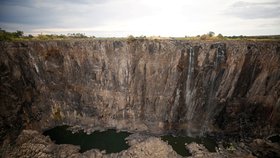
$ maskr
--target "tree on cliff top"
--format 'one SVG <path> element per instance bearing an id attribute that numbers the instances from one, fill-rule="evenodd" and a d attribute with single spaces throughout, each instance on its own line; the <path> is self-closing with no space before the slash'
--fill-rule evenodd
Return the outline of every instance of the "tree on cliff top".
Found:
<path id="1" fill-rule="evenodd" d="M 10 41 L 11 40 L 23 37 L 23 33 L 24 35 L 23 31 L 16 30 L 18 31 L 14 32 L 8 32 L 4 30 L 1 28 L 0 29 L 0 41 L 6 40 Z"/>
<path id="2" fill-rule="evenodd" d="M 216 34 L 212 31 L 209 31 L 207 35 L 210 37 L 212 37 Z"/>

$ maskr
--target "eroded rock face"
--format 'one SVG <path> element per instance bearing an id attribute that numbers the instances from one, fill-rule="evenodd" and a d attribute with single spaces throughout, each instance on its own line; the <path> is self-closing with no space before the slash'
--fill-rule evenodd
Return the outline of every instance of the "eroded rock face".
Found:
<path id="1" fill-rule="evenodd" d="M 1 52 L 0 56 L 1 94 L 0 98 L 1 130 L 3 136 L 10 129 L 30 128 L 35 129 L 44 129 L 61 124 L 77 125 L 90 132 L 98 127 L 112 127 L 134 131 L 146 131 L 154 133 L 160 133 L 168 131 L 174 131 L 192 134 L 201 134 L 205 132 L 215 132 L 235 136 L 241 138 L 249 136 L 263 136 L 279 132 L 280 80 L 280 42 L 243 42 L 239 41 L 211 42 L 199 42 L 164 40 L 143 40 L 129 41 L 99 40 L 87 40 L 83 41 L 43 41 L 21 42 L 0 42 Z"/>

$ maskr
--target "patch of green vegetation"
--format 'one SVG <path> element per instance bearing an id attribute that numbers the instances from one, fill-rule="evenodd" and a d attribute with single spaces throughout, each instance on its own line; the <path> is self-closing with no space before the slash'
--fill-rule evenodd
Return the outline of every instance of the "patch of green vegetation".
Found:
<path id="1" fill-rule="evenodd" d="M 130 35 L 129 35 L 127 39 L 127 42 L 130 43 L 136 41 L 136 38 L 134 36 Z"/>
<path id="2" fill-rule="evenodd" d="M 11 41 L 17 39 L 19 39 L 23 37 L 23 33 L 22 31 L 18 31 L 18 30 L 15 32 L 8 32 L 0 28 L 0 41 Z"/>
<path id="3" fill-rule="evenodd" d="M 69 36 L 67 37 L 74 38 L 88 38 L 85 34 L 81 33 L 72 33 L 67 35 Z M 91 37 L 95 38 L 95 36 L 93 36 Z M 65 35 L 65 37 L 66 37 L 66 36 Z"/>
<path id="4" fill-rule="evenodd" d="M 218 34 L 216 37 L 214 32 L 211 31 L 206 34 L 194 36 L 188 36 L 176 38 L 173 39 L 182 40 L 198 40 L 213 41 L 218 40 L 216 41 L 223 40 L 235 40 L 252 41 L 280 41 L 280 35 L 276 35 L 260 36 L 242 36 L 244 35 L 236 36 L 223 36 L 222 34 Z"/>
<path id="5" fill-rule="evenodd" d="M 276 35 L 260 36 L 245 36 L 241 35 L 239 36 L 226 36 L 224 37 L 228 40 L 243 40 L 258 41 L 280 41 L 280 35 Z"/>
<path id="6" fill-rule="evenodd" d="M 52 107 L 52 112 L 51 116 L 54 120 L 58 120 L 58 121 L 63 119 L 64 118 L 64 114 L 62 112 L 60 107 L 55 104 L 56 105 Z"/>
<path id="7" fill-rule="evenodd" d="M 230 143 L 228 147 L 227 146 L 226 150 L 232 152 L 236 150 L 236 149 L 232 143 Z"/>
<path id="8" fill-rule="evenodd" d="M 64 35 L 43 35 L 41 34 L 36 37 L 31 38 L 33 39 L 46 40 L 51 40 L 62 39 L 66 39 L 66 36 Z"/>
<path id="9" fill-rule="evenodd" d="M 54 112 L 53 117 L 54 115 L 54 119 L 59 120 L 63 119 L 62 118 L 61 114 L 60 113 L 60 109 L 58 107 L 57 110 Z"/>
<path id="10" fill-rule="evenodd" d="M 9 32 L 0 28 L 0 41 L 17 41 L 34 40 L 59 40 L 76 39 L 93 39 L 96 37 L 94 36 L 89 37 L 82 33 L 73 33 L 65 35 L 61 34 L 62 35 L 50 34 L 40 34 L 36 36 L 30 35 L 24 35 L 24 33 L 23 31 Z"/>
<path id="11" fill-rule="evenodd" d="M 94 39 L 99 40 L 103 40 L 116 41 L 124 41 L 128 39 L 125 37 L 97 37 Z"/>

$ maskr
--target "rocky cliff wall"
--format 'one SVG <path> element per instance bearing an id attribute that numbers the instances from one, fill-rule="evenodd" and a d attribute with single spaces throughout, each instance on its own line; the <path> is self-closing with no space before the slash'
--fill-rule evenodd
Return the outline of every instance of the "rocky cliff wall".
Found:
<path id="1" fill-rule="evenodd" d="M 45 129 L 60 124 L 66 124 L 79 126 L 89 132 L 99 127 L 113 127 L 135 131 L 146 131 L 154 133 L 169 132 L 182 132 L 188 134 L 202 134 L 206 132 L 221 133 L 240 137 L 255 136 L 265 136 L 279 131 L 280 105 L 280 42 L 261 42 L 229 41 L 217 42 L 162 40 L 136 40 L 132 41 L 118 40 L 75 40 L 71 41 L 40 41 L 18 42 L 0 42 L 0 57 L 1 93 L 0 97 L 1 135 L 7 134 L 10 130 L 28 128 Z"/>

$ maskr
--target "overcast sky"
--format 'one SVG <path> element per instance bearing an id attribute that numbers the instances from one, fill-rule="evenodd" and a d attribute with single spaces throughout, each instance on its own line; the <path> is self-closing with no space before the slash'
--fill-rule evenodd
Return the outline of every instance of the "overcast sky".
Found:
<path id="1" fill-rule="evenodd" d="M 154 35 L 167 36 L 179 36 L 203 34 L 213 30 L 216 34 L 221 33 L 224 35 L 265 35 L 280 34 L 280 0 L 191 0 L 97 0 L 0 0 L 0 28 L 10 31 L 21 30 L 28 34 L 48 33 L 63 34 L 74 32 L 84 33 L 88 35 L 94 35 L 98 37 L 115 37 L 132 35 L 137 36 L 144 35 L 149 36 Z"/>

